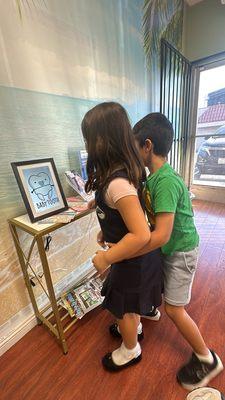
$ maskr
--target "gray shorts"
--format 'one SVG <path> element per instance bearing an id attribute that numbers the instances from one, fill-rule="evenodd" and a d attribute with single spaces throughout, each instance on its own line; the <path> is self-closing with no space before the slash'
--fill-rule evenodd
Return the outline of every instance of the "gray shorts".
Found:
<path id="1" fill-rule="evenodd" d="M 198 258 L 198 248 L 194 248 L 196 249 L 186 252 L 176 252 L 171 256 L 163 255 L 164 264 L 163 268 L 164 282 L 164 299 L 168 304 L 176 306 L 183 306 L 187 305 L 190 301 L 191 297 L 191 292 L 193 281 L 197 266 Z"/>

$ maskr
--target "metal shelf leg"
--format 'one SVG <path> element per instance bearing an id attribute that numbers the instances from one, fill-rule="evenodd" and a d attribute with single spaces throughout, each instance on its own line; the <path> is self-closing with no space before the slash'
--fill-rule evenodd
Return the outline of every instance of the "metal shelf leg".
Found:
<path id="1" fill-rule="evenodd" d="M 63 350 L 63 354 L 67 354 L 68 350 L 66 342 L 62 324 L 60 318 L 59 312 L 56 299 L 53 285 L 48 262 L 44 246 L 43 239 L 41 236 L 37 236 L 37 243 L 40 257 L 42 264 L 44 274 L 51 304 L 55 319 L 59 337 L 59 340 Z"/>
<path id="2" fill-rule="evenodd" d="M 36 301 L 33 291 L 30 281 L 26 266 L 26 265 L 22 249 L 21 248 L 19 239 L 17 231 L 15 226 L 11 224 L 10 223 L 10 227 L 12 234 L 12 235 L 17 253 L 21 267 L 24 276 L 25 282 L 31 301 L 37 321 L 38 325 L 39 325 L 43 324 L 39 317 L 40 315 Z"/>

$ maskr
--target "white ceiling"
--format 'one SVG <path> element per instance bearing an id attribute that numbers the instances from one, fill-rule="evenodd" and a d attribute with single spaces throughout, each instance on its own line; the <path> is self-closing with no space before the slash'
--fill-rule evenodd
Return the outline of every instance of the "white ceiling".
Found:
<path id="1" fill-rule="evenodd" d="M 187 4 L 191 6 L 196 4 L 204 0 L 186 0 L 187 3 L 189 3 Z"/>

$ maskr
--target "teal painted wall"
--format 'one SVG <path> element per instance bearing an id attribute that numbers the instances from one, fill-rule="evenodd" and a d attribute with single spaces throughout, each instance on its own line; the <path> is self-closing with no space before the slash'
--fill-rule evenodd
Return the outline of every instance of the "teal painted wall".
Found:
<path id="1" fill-rule="evenodd" d="M 98 102 L 115 100 L 122 103 L 128 111 L 132 124 L 149 112 L 150 104 L 148 93 L 148 75 L 142 43 L 141 25 L 142 21 L 142 0 L 69 0 L 65 2 L 60 0 L 48 0 L 44 2 L 32 0 L 29 8 L 26 2 L 22 2 L 22 21 L 14 1 L 1 2 L 0 27 L 0 51 L 1 55 L 0 72 L 0 213 L 0 305 L 1 311 L 0 324 L 26 305 L 20 269 L 7 223 L 8 218 L 20 215 L 26 212 L 10 163 L 14 161 L 53 157 L 66 193 L 69 189 L 64 177 L 64 170 L 78 167 L 76 151 L 84 146 L 81 133 L 80 124 L 85 113 Z M 14 307 L 8 307 L 14 301 Z"/>
<path id="2" fill-rule="evenodd" d="M 64 178 L 64 171 L 78 166 L 76 151 L 84 147 L 80 127 L 81 120 L 86 112 L 98 102 L 115 100 L 122 103 L 128 111 L 132 124 L 151 111 L 159 111 L 159 54 L 155 55 L 150 68 L 146 69 L 146 60 L 143 48 L 142 28 L 143 0 L 59 0 L 30 0 L 30 8 L 27 1 L 22 2 L 22 21 L 16 6 L 16 1 L 1 1 L 0 26 L 0 52 L 1 56 L 0 71 L 0 219 L 0 325 L 28 304 L 28 299 L 25 295 L 24 285 L 8 226 L 7 219 L 26 212 L 10 165 L 11 161 L 19 161 L 40 158 L 54 157 L 64 190 L 68 193 L 68 187 Z M 174 20 L 177 10 L 168 6 L 167 0 L 153 0 L 151 10 L 160 21 L 159 10 L 163 11 L 163 32 L 167 23 Z M 62 243 L 62 236 L 53 240 L 56 253 L 53 264 L 62 263 L 61 258 L 56 255 Z M 176 41 L 180 39 L 181 25 L 174 24 Z M 69 239 L 76 239 L 76 232 L 71 229 Z M 68 241 L 65 235 L 64 245 Z M 24 244 L 29 245 L 25 237 Z M 183 4 L 180 0 L 179 7 Z"/>

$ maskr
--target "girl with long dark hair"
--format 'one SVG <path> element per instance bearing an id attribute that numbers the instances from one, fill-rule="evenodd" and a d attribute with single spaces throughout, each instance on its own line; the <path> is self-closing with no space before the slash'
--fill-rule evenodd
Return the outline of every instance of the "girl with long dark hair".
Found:
<path id="1" fill-rule="evenodd" d="M 151 233 L 146 221 L 142 205 L 142 181 L 145 176 L 145 171 L 136 149 L 131 127 L 125 110 L 119 103 L 110 102 L 97 105 L 86 114 L 82 122 L 82 131 L 88 154 L 87 167 L 88 179 L 86 185 L 86 192 L 95 191 L 96 210 L 101 229 L 97 239 L 102 245 L 104 241 L 116 244 L 106 251 L 98 251 L 93 259 L 93 263 L 98 271 L 102 273 L 111 265 L 110 271 L 103 286 L 102 295 L 104 296 L 103 307 L 109 310 L 117 319 L 117 324 L 113 324 L 110 328 L 110 332 L 113 336 L 122 337 L 122 345 L 112 352 L 105 355 L 102 360 L 104 367 L 109 370 L 116 371 L 137 363 L 141 360 L 141 349 L 138 339 L 143 338 L 142 326 L 140 322 L 140 316 L 148 313 L 152 306 L 156 307 L 161 304 L 161 293 L 162 283 L 160 250 L 156 250 L 142 256 L 134 256 L 149 242 Z"/>

